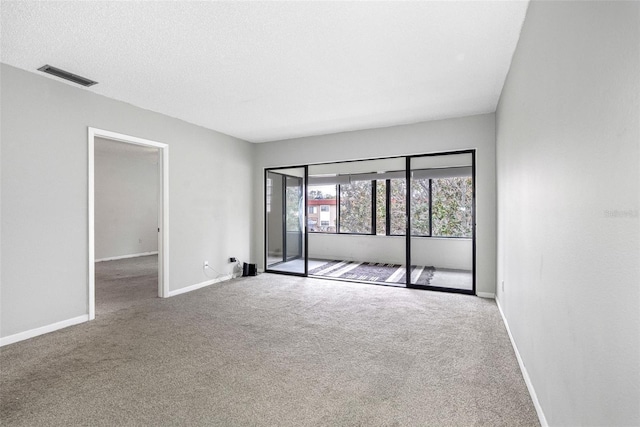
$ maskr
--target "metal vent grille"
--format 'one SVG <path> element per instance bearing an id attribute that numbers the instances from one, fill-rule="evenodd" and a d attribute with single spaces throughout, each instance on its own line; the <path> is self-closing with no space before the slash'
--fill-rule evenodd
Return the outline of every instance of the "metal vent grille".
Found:
<path id="1" fill-rule="evenodd" d="M 72 82 L 83 86 L 88 87 L 97 84 L 98 82 L 91 80 L 86 78 L 60 69 L 49 65 L 45 65 L 37 69 L 38 70 L 55 76 Z"/>

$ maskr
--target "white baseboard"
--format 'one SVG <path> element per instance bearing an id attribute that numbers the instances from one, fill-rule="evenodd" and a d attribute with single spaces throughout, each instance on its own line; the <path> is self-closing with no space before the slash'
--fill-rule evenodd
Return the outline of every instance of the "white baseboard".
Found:
<path id="1" fill-rule="evenodd" d="M 477 292 L 476 294 L 478 297 L 491 299 L 495 299 L 495 293 L 485 292 Z"/>
<path id="2" fill-rule="evenodd" d="M 203 282 L 189 286 L 184 287 L 176 290 L 170 291 L 168 296 L 171 297 L 178 295 L 196 290 L 213 284 L 232 279 L 234 277 L 233 274 L 227 274 L 214 279 Z"/>
<path id="3" fill-rule="evenodd" d="M 5 337 L 0 338 L 0 347 L 24 340 L 61 329 L 81 323 L 88 321 L 89 317 L 88 314 L 47 325 Z"/>
<path id="4" fill-rule="evenodd" d="M 532 400 L 542 427 L 548 427 L 549 425 L 547 421 L 533 385 L 527 371 L 509 327 L 507 320 L 501 307 L 499 299 L 496 298 L 496 303 L 503 320 L 506 329 L 516 356 L 519 365 Z"/>
<path id="5" fill-rule="evenodd" d="M 147 252 L 132 254 L 104 258 L 98 259 L 95 260 L 96 264 L 98 262 L 117 260 L 131 258 L 147 256 L 153 255 L 157 255 L 159 251 L 153 251 L 151 252 Z"/>

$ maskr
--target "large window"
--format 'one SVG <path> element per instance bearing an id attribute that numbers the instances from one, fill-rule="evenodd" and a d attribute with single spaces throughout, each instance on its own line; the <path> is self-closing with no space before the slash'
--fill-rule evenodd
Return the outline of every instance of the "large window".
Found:
<path id="1" fill-rule="evenodd" d="M 472 237 L 472 181 L 471 177 L 455 177 L 451 178 L 432 179 L 433 215 L 433 236 L 448 237 Z"/>
<path id="2" fill-rule="evenodd" d="M 386 222 L 387 214 L 387 205 L 386 184 L 386 180 L 376 180 L 376 200 L 375 198 L 376 205 L 375 213 L 376 219 L 376 235 L 387 235 L 387 226 Z"/>
<path id="3" fill-rule="evenodd" d="M 407 186 L 406 179 L 393 177 L 388 179 L 366 180 L 354 180 L 349 183 L 334 185 L 309 186 L 309 230 L 313 232 L 405 236 L 407 226 Z M 457 237 L 470 238 L 472 234 L 472 178 L 468 176 L 458 176 L 446 178 L 418 177 L 411 178 L 410 216 L 411 220 L 411 235 L 418 237 Z"/>
<path id="4" fill-rule="evenodd" d="M 390 203 L 389 207 L 390 223 L 390 229 L 388 234 L 393 235 L 404 235 L 406 231 L 406 184 L 405 179 L 390 179 Z"/>
<path id="5" fill-rule="evenodd" d="M 309 232 L 331 233 L 335 233 L 337 228 L 337 185 L 308 185 L 308 202 L 309 206 L 308 225 Z"/>
<path id="6" fill-rule="evenodd" d="M 339 186 L 339 233 L 372 234 L 372 181 L 355 181 L 351 183 Z"/>
<path id="7" fill-rule="evenodd" d="M 431 214 L 429 201 L 430 197 L 430 179 L 412 179 L 411 184 L 411 236 L 431 236 Z"/>

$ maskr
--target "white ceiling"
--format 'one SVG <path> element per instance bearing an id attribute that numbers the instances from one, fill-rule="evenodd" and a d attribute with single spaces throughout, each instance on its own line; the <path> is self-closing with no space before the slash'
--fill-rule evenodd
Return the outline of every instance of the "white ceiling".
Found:
<path id="1" fill-rule="evenodd" d="M 528 1 L 326 2 L 184 2 L 2 1 L 2 62 L 33 72 L 46 63 L 100 82 L 88 90 L 247 140 L 258 142 L 494 112 L 526 12 Z"/>

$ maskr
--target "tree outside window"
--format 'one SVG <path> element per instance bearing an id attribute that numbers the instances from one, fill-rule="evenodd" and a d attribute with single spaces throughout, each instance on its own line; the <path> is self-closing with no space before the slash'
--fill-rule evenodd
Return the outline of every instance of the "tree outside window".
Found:
<path id="1" fill-rule="evenodd" d="M 471 177 L 455 177 L 451 178 L 432 179 L 432 185 L 433 199 L 432 206 L 433 212 L 432 216 L 433 220 L 433 235 L 443 237 L 472 237 L 472 208 L 473 194 L 472 181 Z"/>
<path id="2" fill-rule="evenodd" d="M 371 181 L 355 181 L 351 183 L 339 186 L 340 196 L 340 223 L 339 225 L 341 233 L 347 233 L 370 234 L 372 231 L 372 188 Z"/>

